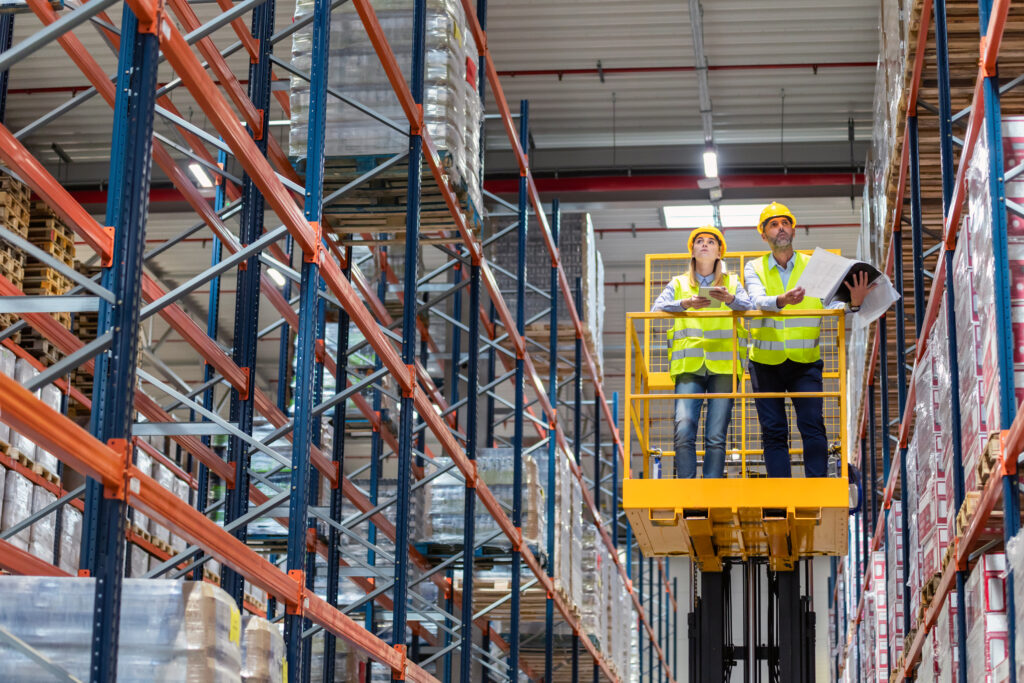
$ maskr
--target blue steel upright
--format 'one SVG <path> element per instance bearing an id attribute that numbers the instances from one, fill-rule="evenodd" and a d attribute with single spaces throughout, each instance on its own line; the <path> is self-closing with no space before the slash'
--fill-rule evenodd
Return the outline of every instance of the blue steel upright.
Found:
<path id="1" fill-rule="evenodd" d="M 475 483 L 467 479 L 464 504 L 464 529 L 461 618 L 460 683 L 471 683 L 473 620 L 473 575 L 474 565 L 476 502 Z M 468 328 L 467 389 L 467 407 L 465 428 L 466 438 L 466 456 L 475 463 L 478 446 L 478 398 L 479 374 L 478 368 L 479 340 L 481 267 L 479 261 L 470 265 L 470 282 Z"/>
<path id="2" fill-rule="evenodd" d="M 121 440 L 125 450 L 130 442 L 133 419 L 142 270 L 151 175 L 153 123 L 159 49 L 156 26 L 141 28 L 135 14 L 126 7 L 122 17 L 114 119 L 106 223 L 114 228 L 113 264 L 102 272 L 102 285 L 117 295 L 114 305 L 100 300 L 98 335 L 114 332 L 110 350 L 96 358 L 90 431 L 99 441 Z M 81 564 L 96 578 L 90 676 L 92 682 L 115 682 L 117 675 L 119 617 L 125 553 L 126 509 L 125 501 L 106 497 L 103 487 L 94 480 L 88 480 Z"/>
<path id="3" fill-rule="evenodd" d="M 287 567 L 289 573 L 303 572 L 307 565 L 306 548 L 307 515 L 310 498 L 310 448 L 315 443 L 313 410 L 317 399 L 315 387 L 317 376 L 315 344 L 321 329 L 320 260 L 326 253 L 318 239 L 315 253 L 303 255 L 299 296 L 300 302 L 296 347 L 296 369 L 295 404 L 290 483 Z M 314 10 L 310 91 L 304 208 L 305 218 L 315 230 L 320 230 L 325 147 L 326 97 L 330 20 L 330 0 L 314 0 Z M 301 611 L 288 606 L 285 618 L 285 636 L 289 683 L 308 679 L 309 658 L 303 656 L 303 639 L 304 621 Z"/>
<path id="4" fill-rule="evenodd" d="M 408 176 L 404 271 L 404 301 L 402 321 L 402 360 L 409 372 L 412 389 L 402 394 L 399 412 L 395 556 L 393 602 L 392 645 L 404 652 L 406 645 L 406 629 L 408 609 L 410 499 L 411 494 L 414 398 L 417 344 L 416 340 L 417 260 L 420 220 L 420 208 L 422 173 L 422 139 L 419 130 L 412 130 L 409 137 Z M 426 0 L 415 0 L 412 43 L 412 67 L 410 87 L 415 102 L 422 106 L 424 93 L 426 10 Z M 405 680 L 404 672 L 393 671 L 393 680 Z"/>
<path id="5" fill-rule="evenodd" d="M 953 154 L 953 134 L 948 56 L 946 4 L 945 0 L 935 0 L 934 10 L 940 143 L 940 158 L 943 196 L 943 225 L 949 214 L 956 177 Z M 943 246 L 946 277 L 945 290 L 947 321 L 947 351 L 950 363 L 950 395 L 955 398 L 951 402 L 951 429 L 953 452 L 954 510 L 959 510 L 964 498 L 964 483 L 960 419 L 957 335 L 955 316 L 955 295 L 952 276 L 953 250 Z M 956 590 L 957 608 L 956 627 L 959 656 L 959 683 L 967 683 L 967 632 L 965 595 L 966 571 L 956 571 Z M 995 247 L 996 256 L 998 260 L 998 247 Z"/>
<path id="6" fill-rule="evenodd" d="M 612 530 L 611 534 L 613 546 L 617 551 L 619 543 L 619 483 L 619 460 L 618 443 L 613 438 L 612 449 L 612 485 L 611 489 L 612 497 L 611 513 L 612 519 Z M 613 392 L 612 397 L 612 429 L 613 437 L 618 424 L 618 392 Z"/>
<path id="7" fill-rule="evenodd" d="M 521 555 L 520 548 L 522 521 L 522 465 L 524 433 L 524 354 L 517 351 L 515 364 L 512 515 L 512 523 L 519 533 L 519 538 L 513 541 L 511 561 L 510 643 L 508 665 L 509 680 L 517 680 L 520 645 L 520 609 Z M 526 254 L 528 223 L 527 200 L 527 184 L 525 175 L 521 175 L 519 181 L 518 210 L 518 229 L 517 273 L 516 329 L 521 340 L 525 333 L 525 302 Z M 528 124 L 529 106 L 527 100 L 520 100 L 520 124 L 519 139 L 524 151 L 528 154 L 529 129 Z"/>
<path id="8" fill-rule="evenodd" d="M 546 512 L 547 535 L 546 539 L 547 569 L 548 577 L 553 580 L 554 574 L 555 539 L 555 512 L 556 468 L 558 455 L 555 426 L 553 423 L 548 430 L 548 458 Z M 559 283 L 557 263 L 553 262 L 551 266 L 549 292 L 550 297 L 549 326 L 550 361 L 549 366 L 549 401 L 556 412 L 558 403 L 557 391 L 558 335 L 558 287 Z M 554 613 L 554 601 L 549 591 L 545 604 L 545 640 L 544 681 L 553 681 Z M 560 201 L 556 198 L 552 203 L 551 233 L 554 244 L 558 244 L 560 225 Z"/>
<path id="9" fill-rule="evenodd" d="M 253 254 L 238 268 L 232 357 L 236 365 L 248 372 L 246 392 L 240 393 L 236 388 L 231 391 L 230 421 L 246 434 L 252 434 L 254 410 L 255 371 L 259 317 L 261 265 L 258 254 Z M 253 10 L 251 33 L 257 41 L 258 59 L 250 63 L 248 93 L 254 107 L 260 113 L 259 130 L 249 131 L 261 153 L 266 157 L 269 137 L 268 125 L 270 108 L 272 40 L 276 0 L 268 0 Z M 235 483 L 226 494 L 225 521 L 230 522 L 244 515 L 249 507 L 249 446 L 244 440 L 232 436 L 229 440 L 228 457 L 235 469 Z M 254 243 L 262 233 L 265 201 L 252 179 L 246 174 L 243 179 L 240 219 L 239 240 L 243 245 Z M 244 581 L 240 574 L 225 566 L 222 573 L 222 586 L 242 609 Z M 247 527 L 243 524 L 232 533 L 243 542 L 247 536 Z M 295 670 L 301 668 L 293 662 Z"/>
<path id="10" fill-rule="evenodd" d="M 1008 429 L 1016 417 L 1013 329 L 1011 316 L 1004 175 L 1004 163 L 1002 147 L 1001 109 L 998 71 L 984 79 L 983 94 L 985 117 L 984 123 L 989 147 L 989 188 L 991 205 L 993 248 L 995 265 L 995 303 L 997 311 L 997 351 L 1000 373 L 1000 429 Z M 1019 531 L 1020 503 L 1017 474 L 1003 475 L 1004 540 L 1008 541 Z M 1010 568 L 1006 578 L 1007 614 L 1015 614 L 1014 582 L 1016 578 Z M 1015 641 L 1017 624 L 1014 619 L 1008 619 L 1008 658 L 1011 663 L 1016 662 Z M 979 21 L 983 34 L 987 29 L 992 4 L 991 0 L 979 0 Z M 1010 683 L 1016 683 L 1016 666 L 1010 666 Z M 1009 454 L 1015 459 L 1018 454 Z"/>
<path id="11" fill-rule="evenodd" d="M 11 12 L 0 15 L 0 53 L 4 52 L 11 48 L 13 36 L 15 14 Z M 5 69 L 0 74 L 0 123 L 5 122 L 6 108 L 6 103 L 8 91 L 9 75 L 9 70 Z"/>
<path id="12" fill-rule="evenodd" d="M 338 484 L 331 489 L 330 498 L 330 516 L 333 521 L 341 522 L 343 495 L 340 479 L 344 474 L 345 427 L 347 416 L 347 400 L 342 400 L 335 406 L 333 417 L 332 462 L 336 465 L 339 476 Z M 333 525 L 329 527 L 328 540 L 327 575 L 327 601 L 333 607 L 339 607 L 338 595 L 340 574 L 341 546 L 340 531 Z M 339 317 L 337 325 L 337 348 L 336 393 L 342 393 L 347 386 L 350 316 L 343 306 L 339 311 Z M 335 677 L 335 667 L 336 637 L 329 631 L 325 633 L 323 671 L 323 681 L 333 681 Z M 347 279 L 351 277 L 352 247 L 346 246 L 343 273 Z"/>

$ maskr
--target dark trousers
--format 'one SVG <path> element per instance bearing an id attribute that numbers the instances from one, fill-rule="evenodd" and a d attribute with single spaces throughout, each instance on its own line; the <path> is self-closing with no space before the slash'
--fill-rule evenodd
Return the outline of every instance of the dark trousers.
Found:
<path id="1" fill-rule="evenodd" d="M 785 399 L 781 397 L 755 398 L 755 404 L 761 426 L 762 442 L 768 477 L 791 477 L 789 445 L 789 426 L 785 408 Z M 749 362 L 749 372 L 754 393 L 783 392 L 823 392 L 822 361 L 811 363 L 799 363 L 788 359 L 778 366 Z M 805 477 L 825 477 L 827 473 L 828 444 L 823 415 L 823 401 L 822 397 L 810 398 L 791 398 L 797 416 L 797 425 L 802 438 L 805 473 Z"/>

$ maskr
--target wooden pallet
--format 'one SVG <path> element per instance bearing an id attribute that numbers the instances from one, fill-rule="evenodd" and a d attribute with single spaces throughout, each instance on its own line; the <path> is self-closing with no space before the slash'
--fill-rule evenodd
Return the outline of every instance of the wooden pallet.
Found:
<path id="1" fill-rule="evenodd" d="M 324 207 L 323 214 L 342 244 L 399 244 L 404 242 L 408 188 L 408 167 L 406 163 L 399 163 Z M 424 165 L 421 194 L 420 229 L 424 243 L 458 243 L 462 241 L 443 196 L 428 168 Z M 324 172 L 324 192 L 325 196 L 355 180 L 390 157 L 369 155 L 352 157 L 334 157 L 326 160 Z M 472 206 L 464 186 L 448 181 L 461 205 L 463 215 L 471 230 L 478 234 L 482 225 L 481 208 Z M 369 238 L 356 238 L 367 233 Z"/>
<path id="2" fill-rule="evenodd" d="M 0 274 L 10 281 L 15 287 L 22 288 L 24 275 L 24 254 L 19 250 L 7 247 L 0 247 Z"/>
<path id="3" fill-rule="evenodd" d="M 24 266 L 23 290 L 27 294 L 33 293 L 62 294 L 69 290 L 72 284 L 70 279 L 55 269 L 38 263 L 31 263 Z"/>
<path id="4" fill-rule="evenodd" d="M 992 471 L 999 465 L 999 460 L 1001 452 L 1001 440 L 998 432 L 994 432 L 990 436 L 985 448 L 981 452 L 976 468 L 977 476 L 977 480 L 979 488 L 984 488 Z"/>
<path id="5" fill-rule="evenodd" d="M 957 538 L 961 538 L 972 520 L 982 493 L 976 490 L 966 493 L 964 500 L 957 514 L 956 523 L 956 534 Z"/>
<path id="6" fill-rule="evenodd" d="M 25 207 L 19 204 L 12 205 L 4 204 L 4 198 L 3 193 L 0 193 L 0 225 L 24 237 L 28 237 L 29 221 L 29 212 Z"/>
<path id="7" fill-rule="evenodd" d="M 930 605 L 941 580 L 941 573 L 936 572 L 922 585 L 921 600 L 922 608 L 926 609 Z"/>
<path id="8" fill-rule="evenodd" d="M 473 585 L 473 609 L 476 613 L 510 594 L 510 588 L 509 581 L 505 579 L 483 579 L 475 578 Z M 525 622 L 544 622 L 546 618 L 546 606 L 547 594 L 539 585 L 535 585 L 525 591 L 521 591 L 520 612 L 521 620 Z M 511 600 L 507 600 L 489 613 L 489 618 L 505 621 L 511 617 Z M 579 618 L 579 612 L 577 607 L 566 600 L 575 617 Z M 461 583 L 456 581 L 455 590 L 461 590 Z"/>
<path id="9" fill-rule="evenodd" d="M 21 345 L 23 349 L 36 358 L 45 366 L 51 365 L 57 362 L 63 355 L 56 346 L 47 340 L 41 337 L 34 331 L 23 331 Z"/>

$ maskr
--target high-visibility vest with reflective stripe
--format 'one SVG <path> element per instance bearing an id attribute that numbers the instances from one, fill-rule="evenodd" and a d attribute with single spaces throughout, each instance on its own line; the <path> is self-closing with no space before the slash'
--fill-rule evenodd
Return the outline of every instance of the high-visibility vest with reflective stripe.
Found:
<path id="1" fill-rule="evenodd" d="M 738 344 L 735 355 L 733 344 L 734 330 L 732 317 L 727 315 L 723 317 L 677 317 L 667 334 L 670 374 L 673 378 L 682 373 L 696 373 L 705 365 L 711 374 L 728 374 L 737 370 L 735 358 L 744 358 L 746 351 L 746 339 L 741 320 L 737 324 Z M 688 274 L 673 278 L 676 301 L 698 294 L 700 288 L 692 286 Z M 722 284 L 730 294 L 735 294 L 739 282 L 727 274 Z M 698 310 L 703 311 L 722 310 L 727 313 L 731 310 L 724 303 L 713 300 L 713 304 Z"/>
<path id="2" fill-rule="evenodd" d="M 767 365 L 778 365 L 788 359 L 806 364 L 820 360 L 820 316 L 757 317 L 751 320 L 751 333 L 750 360 Z M 769 266 L 770 253 L 754 262 L 754 270 L 764 286 L 768 296 L 778 296 L 786 293 L 786 288 L 777 269 Z M 790 289 L 797 286 L 800 277 L 810 257 L 800 253 L 794 253 L 795 262 L 788 283 Z M 820 310 L 825 307 L 819 298 L 806 297 L 798 304 L 787 305 L 784 310 Z"/>

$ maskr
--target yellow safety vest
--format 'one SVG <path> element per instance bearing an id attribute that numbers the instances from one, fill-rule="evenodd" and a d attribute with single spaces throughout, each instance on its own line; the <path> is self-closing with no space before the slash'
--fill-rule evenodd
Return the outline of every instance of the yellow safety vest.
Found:
<path id="1" fill-rule="evenodd" d="M 741 367 L 735 363 L 736 356 L 743 359 L 746 349 L 746 334 L 741 322 L 736 322 L 739 335 L 739 344 L 734 356 L 733 342 L 734 330 L 732 316 L 720 317 L 675 317 L 672 327 L 667 332 L 670 375 L 673 379 L 680 374 L 698 372 L 705 365 L 711 374 L 727 374 L 740 371 Z M 698 287 L 692 286 L 688 275 L 680 275 L 673 279 L 676 301 L 698 294 Z M 723 283 L 729 293 L 735 295 L 738 283 L 734 278 L 727 274 Z M 698 311 L 729 310 L 725 303 L 712 300 L 713 304 Z"/>
<path id="2" fill-rule="evenodd" d="M 789 359 L 796 362 L 809 363 L 820 360 L 820 316 L 757 317 L 751 320 L 751 331 L 752 341 L 749 360 L 768 365 L 778 365 Z M 764 286 L 768 296 L 778 296 L 787 292 L 777 268 L 770 268 L 770 253 L 754 262 L 754 270 Z M 795 287 L 810 257 L 801 253 L 794 253 L 795 260 L 788 284 L 789 288 Z M 805 297 L 800 303 L 786 306 L 785 310 L 800 309 L 819 310 L 824 308 L 822 300 L 812 297 Z"/>

